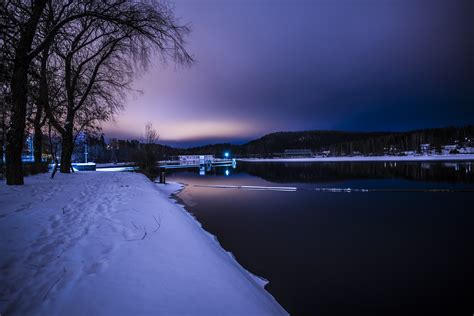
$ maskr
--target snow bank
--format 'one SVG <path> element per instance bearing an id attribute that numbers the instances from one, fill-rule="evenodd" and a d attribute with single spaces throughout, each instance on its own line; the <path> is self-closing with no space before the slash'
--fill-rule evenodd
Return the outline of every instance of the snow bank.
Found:
<path id="1" fill-rule="evenodd" d="M 0 188 L 0 313 L 8 315 L 225 315 L 273 315 L 286 314 L 285 310 L 263 288 L 264 281 L 247 272 L 179 205 L 169 199 L 169 195 L 180 188 L 178 184 L 159 185 L 151 183 L 142 175 L 133 173 L 95 172 L 84 172 L 68 175 L 59 174 L 53 181 L 46 174 L 25 178 L 25 186 L 8 187 L 2 183 Z"/>
<path id="2" fill-rule="evenodd" d="M 136 164 L 133 162 L 117 162 L 113 163 L 96 163 L 97 168 L 102 168 L 119 167 L 133 166 Z"/>
<path id="3" fill-rule="evenodd" d="M 455 161 L 474 161 L 474 154 L 451 154 L 449 155 L 445 155 L 419 156 L 415 155 L 409 156 L 363 156 L 341 157 L 325 157 L 303 158 L 287 158 L 249 159 L 238 159 L 238 161 L 249 162 L 362 162 L 385 161 Z"/>
<path id="4" fill-rule="evenodd" d="M 138 167 L 129 166 L 127 167 L 111 167 L 97 168 L 96 171 L 101 172 L 120 172 L 129 171 L 133 171 L 138 169 Z"/>

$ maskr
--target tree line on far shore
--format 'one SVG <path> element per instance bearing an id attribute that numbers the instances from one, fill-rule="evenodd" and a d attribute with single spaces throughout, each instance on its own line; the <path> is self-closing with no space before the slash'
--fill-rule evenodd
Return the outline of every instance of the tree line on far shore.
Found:
<path id="1" fill-rule="evenodd" d="M 294 132 L 280 132 L 268 134 L 256 140 L 252 141 L 234 149 L 238 153 L 245 156 L 271 156 L 280 154 L 289 149 L 309 149 L 315 154 L 324 154 L 332 156 L 363 155 L 401 155 L 411 152 L 415 154 L 423 153 L 423 149 L 432 150 L 440 154 L 443 145 L 457 145 L 461 147 L 474 147 L 474 125 L 465 126 L 423 129 L 400 132 L 357 132 L 322 130 Z"/>
<path id="2" fill-rule="evenodd" d="M 192 58 L 185 49 L 185 37 L 189 31 L 189 27 L 180 24 L 169 5 L 160 2 L 123 0 L 12 0 L 0 2 L 0 28 L 1 62 L 0 66 L 1 154 L 5 143 L 6 177 L 7 185 L 23 185 L 22 154 L 26 135 L 33 135 L 35 164 L 41 165 L 44 138 L 61 138 L 60 172 L 69 173 L 71 169 L 71 159 L 76 141 L 81 132 L 94 136 L 100 128 L 98 122 L 111 119 L 115 113 L 123 107 L 128 93 L 133 92 L 131 84 L 133 79 L 147 68 L 152 57 L 157 55 L 164 60 L 171 59 L 178 64 L 188 64 L 192 62 Z M 55 156 L 54 149 L 51 145 L 51 154 Z"/>
<path id="3" fill-rule="evenodd" d="M 104 136 L 88 138 L 87 142 L 89 158 L 96 162 L 138 162 L 143 161 L 142 152 L 147 148 L 155 160 L 176 160 L 178 155 L 186 155 L 211 154 L 218 158 L 224 158 L 224 153 L 228 152 L 233 157 L 274 157 L 288 149 L 308 149 L 315 155 L 341 156 L 354 155 L 402 155 L 409 151 L 415 154 L 422 154 L 424 149 L 440 153 L 442 147 L 446 145 L 462 147 L 474 147 L 474 126 L 464 126 L 417 130 L 404 132 L 374 132 L 362 133 L 358 132 L 326 131 L 280 132 L 266 135 L 260 138 L 241 145 L 223 143 L 187 148 L 177 148 L 152 142 L 148 139 L 158 139 L 155 133 L 155 138 L 146 137 L 148 141 L 109 139 L 107 143 Z M 77 144 L 75 157 L 77 161 L 84 161 L 84 144 Z"/>

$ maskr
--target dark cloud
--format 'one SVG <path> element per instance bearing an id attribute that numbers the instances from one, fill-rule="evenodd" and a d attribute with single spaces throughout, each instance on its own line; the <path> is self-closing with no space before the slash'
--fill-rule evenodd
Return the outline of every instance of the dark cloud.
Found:
<path id="1" fill-rule="evenodd" d="M 333 129 L 358 130 L 393 130 L 472 123 L 474 113 L 474 1 L 460 0 L 433 1 L 405 0 L 249 1 L 192 1 L 176 0 L 176 13 L 193 26 L 189 47 L 198 62 L 193 68 L 176 72 L 170 69 L 160 72 L 157 68 L 142 84 L 146 93 L 152 95 L 152 99 L 134 101 L 155 116 L 159 122 L 178 122 L 187 120 L 226 121 L 243 124 L 240 134 L 234 127 L 232 135 L 216 129 L 212 140 L 240 140 L 276 130 Z M 196 130 L 193 135 L 179 139 L 167 137 L 175 141 L 200 138 L 200 131 Z M 134 118 L 135 110 L 128 110 L 126 116 Z"/>

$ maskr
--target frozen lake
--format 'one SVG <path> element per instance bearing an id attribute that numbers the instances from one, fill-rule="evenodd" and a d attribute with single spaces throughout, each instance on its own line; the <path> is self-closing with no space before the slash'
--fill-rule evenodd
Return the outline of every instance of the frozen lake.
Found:
<path id="1" fill-rule="evenodd" d="M 289 313 L 296 315 L 331 315 L 404 314 L 416 310 L 427 314 L 445 312 L 449 314 L 461 307 L 469 316 L 474 310 L 472 295 L 474 288 L 474 207 L 474 162 L 360 162 L 350 163 L 241 163 L 235 168 L 216 168 L 200 177 L 198 169 L 175 171 L 167 176 L 169 180 L 188 184 L 178 196 L 209 232 L 216 235 L 225 249 L 232 252 L 243 266 L 252 272 L 271 281 L 266 288 Z M 297 187 L 296 191 L 272 191 L 208 187 L 217 185 Z M 367 192 L 337 193 L 316 191 L 322 188 L 345 188 L 374 190 Z M 450 189 L 456 192 L 433 192 L 438 189 Z"/>

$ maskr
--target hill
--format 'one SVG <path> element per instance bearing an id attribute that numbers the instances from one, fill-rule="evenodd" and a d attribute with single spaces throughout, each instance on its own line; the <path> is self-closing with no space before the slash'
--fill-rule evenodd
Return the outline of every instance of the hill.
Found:
<path id="1" fill-rule="evenodd" d="M 157 144 L 153 145 L 161 160 L 172 159 L 179 155 L 192 155 L 211 154 L 217 157 L 223 157 L 225 152 L 229 152 L 234 157 L 272 157 L 287 150 L 296 149 L 308 149 L 314 154 L 336 156 L 359 155 L 401 155 L 411 153 L 446 153 L 458 151 L 462 153 L 466 149 L 474 151 L 474 124 L 469 126 L 422 129 L 404 132 L 358 132 L 323 130 L 288 132 L 275 132 L 241 145 L 227 143 L 215 144 L 190 148 L 178 148 Z M 89 158 L 93 161 L 99 162 L 122 161 L 135 161 L 138 151 L 142 144 L 138 141 L 113 140 L 107 145 L 102 137 L 98 139 L 89 139 Z M 79 161 L 83 157 L 84 149 L 82 145 L 77 145 L 75 158 Z"/>
<path id="2" fill-rule="evenodd" d="M 222 144 L 217 144 L 185 149 L 181 153 L 192 154 L 202 154 L 207 153 L 220 156 L 226 151 L 231 151 L 234 155 L 243 156 L 269 156 L 293 149 L 307 149 L 315 153 L 329 152 L 330 155 L 351 155 L 358 154 L 369 155 L 392 154 L 407 152 L 420 152 L 424 150 L 430 150 L 441 153 L 443 146 L 449 145 L 461 147 L 466 146 L 473 146 L 474 140 L 474 125 L 469 125 L 462 127 L 453 127 L 422 129 L 404 132 L 357 132 L 326 130 L 321 130 L 290 132 L 279 132 L 271 133 L 242 145 Z"/>

